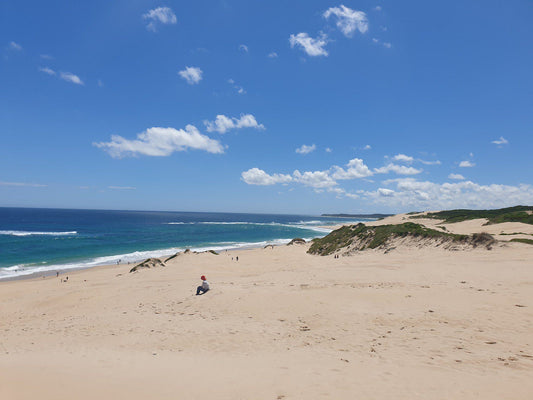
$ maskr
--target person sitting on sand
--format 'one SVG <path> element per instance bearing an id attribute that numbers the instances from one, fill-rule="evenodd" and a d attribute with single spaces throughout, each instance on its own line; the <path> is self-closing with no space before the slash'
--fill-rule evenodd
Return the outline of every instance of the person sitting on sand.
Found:
<path id="1" fill-rule="evenodd" d="M 200 295 L 205 293 L 210 290 L 210 287 L 208 282 L 207 281 L 205 276 L 203 275 L 201 276 L 202 284 L 202 285 L 197 287 L 196 295 Z"/>

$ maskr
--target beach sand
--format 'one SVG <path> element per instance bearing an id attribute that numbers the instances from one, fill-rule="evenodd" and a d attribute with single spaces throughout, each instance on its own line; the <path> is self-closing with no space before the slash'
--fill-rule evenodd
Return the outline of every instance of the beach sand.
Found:
<path id="1" fill-rule="evenodd" d="M 281 246 L 273 248 L 181 255 L 168 262 L 167 266 L 128 273 L 132 265 L 100 267 L 41 279 L 0 282 L 0 399 L 94 399 L 98 398 L 161 399 L 533 399 L 533 246 L 519 243 L 503 243 L 492 248 L 451 251 L 433 247 L 399 247 L 389 252 L 371 250 L 340 258 L 306 255 L 307 245 Z M 530 225 L 506 224 L 483 226 L 481 220 L 444 225 L 449 232 L 533 233 Z M 205 274 L 213 289 L 203 296 L 194 295 L 201 274 Z M 376 223 L 405 222 L 409 217 L 401 214 Z M 433 220 L 412 220 L 434 226 L 443 224 Z M 508 240 L 513 236 L 501 235 L 497 239 Z M 69 282 L 60 282 L 67 274 Z"/>

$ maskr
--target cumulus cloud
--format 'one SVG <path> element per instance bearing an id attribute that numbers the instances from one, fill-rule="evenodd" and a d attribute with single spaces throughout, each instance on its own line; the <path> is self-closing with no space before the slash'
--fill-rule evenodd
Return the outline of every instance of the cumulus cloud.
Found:
<path id="1" fill-rule="evenodd" d="M 466 161 L 462 161 L 459 163 L 459 167 L 464 167 L 462 168 L 469 167 L 474 167 L 475 165 L 476 164 L 471 162 L 467 160 Z"/>
<path id="2" fill-rule="evenodd" d="M 247 52 L 249 51 L 248 46 L 244 44 L 240 44 L 239 46 L 239 50 L 244 51 L 242 52 Z"/>
<path id="3" fill-rule="evenodd" d="M 268 54 L 268 57 L 271 58 L 278 58 L 278 54 L 276 52 L 272 52 Z"/>
<path id="4" fill-rule="evenodd" d="M 215 131 L 223 134 L 224 133 L 231 129 L 251 128 L 260 129 L 265 129 L 264 125 L 258 123 L 255 117 L 251 114 L 245 114 L 238 118 L 230 118 L 224 115 L 217 115 L 215 121 L 204 121 L 204 123 L 208 132 L 212 132 Z"/>
<path id="5" fill-rule="evenodd" d="M 220 142 L 200 133 L 196 127 L 192 125 L 187 125 L 185 129 L 181 129 L 157 127 L 152 127 L 137 135 L 137 139 L 132 140 L 126 139 L 118 135 L 111 135 L 111 142 L 105 142 L 93 143 L 93 145 L 104 150 L 115 158 L 120 158 L 128 156 L 146 155 L 151 156 L 168 156 L 174 152 L 179 151 L 185 151 L 189 149 L 202 150 L 211 153 L 218 154 L 224 152 L 224 148 Z"/>
<path id="6" fill-rule="evenodd" d="M 374 169 L 374 172 L 379 174 L 383 174 L 393 172 L 400 175 L 413 175 L 421 173 L 422 171 L 421 169 L 417 169 L 413 167 L 409 167 L 397 165 L 392 163 L 389 163 L 389 164 L 383 167 Z"/>
<path id="7" fill-rule="evenodd" d="M 295 170 L 293 173 L 294 180 L 306 186 L 318 189 L 332 187 L 337 185 L 337 182 L 331 177 L 327 171 L 306 171 L 302 173 L 298 170 Z"/>
<path id="8" fill-rule="evenodd" d="M 242 172 L 241 177 L 244 182 L 251 185 L 263 185 L 261 186 L 273 185 L 279 183 L 288 183 L 292 181 L 292 177 L 289 175 L 277 174 L 269 175 L 264 171 L 258 168 L 252 168 L 247 171 Z"/>
<path id="9" fill-rule="evenodd" d="M 60 73 L 59 77 L 64 80 L 78 85 L 84 85 L 84 82 L 76 75 L 69 72 L 60 72 Z"/>
<path id="10" fill-rule="evenodd" d="M 371 146 L 367 144 L 367 145 L 364 146 L 363 150 L 369 150 L 373 148 Z"/>
<path id="11" fill-rule="evenodd" d="M 378 6 L 374 7 L 374 10 L 379 11 L 383 10 L 382 9 L 382 7 L 381 6 Z"/>
<path id="12" fill-rule="evenodd" d="M 9 49 L 17 51 L 22 51 L 23 49 L 21 45 L 13 41 L 12 40 L 9 44 Z"/>
<path id="13" fill-rule="evenodd" d="M 501 137 L 497 140 L 492 141 L 491 143 L 501 146 L 509 143 L 503 136 L 499 136 Z"/>
<path id="14" fill-rule="evenodd" d="M 394 195 L 394 190 L 383 188 L 378 188 L 377 193 L 380 196 L 386 197 L 390 197 Z"/>
<path id="15" fill-rule="evenodd" d="M 357 30 L 361 33 L 366 33 L 368 29 L 368 21 L 365 13 L 364 12 L 351 9 L 341 4 L 339 7 L 331 7 L 323 13 L 324 18 L 328 19 L 333 16 L 336 20 L 336 27 L 347 37 L 351 37 Z"/>
<path id="16" fill-rule="evenodd" d="M 297 169 L 291 174 L 278 174 L 270 175 L 264 171 L 257 168 L 253 168 L 240 174 L 244 181 L 249 184 L 260 185 L 273 185 L 277 183 L 298 183 L 311 188 L 318 192 L 325 190 L 329 192 L 336 193 L 338 197 L 342 195 L 352 198 L 358 198 L 358 195 L 349 193 L 339 187 L 337 180 L 345 180 L 361 178 L 369 176 L 373 174 L 361 159 L 353 159 L 348 162 L 345 168 L 334 166 L 327 170 L 321 171 L 307 171 L 301 172 Z"/>
<path id="17" fill-rule="evenodd" d="M 296 153 L 301 154 L 308 154 L 316 150 L 316 146 L 315 144 L 309 145 L 304 145 L 306 144 L 303 145 L 295 150 Z"/>
<path id="18" fill-rule="evenodd" d="M 384 42 L 383 45 L 384 47 L 390 49 L 392 46 L 392 44 L 388 42 Z"/>
<path id="19" fill-rule="evenodd" d="M 146 26 L 147 30 L 155 32 L 158 24 L 177 24 L 177 17 L 169 7 L 159 7 L 154 9 L 150 10 L 141 17 L 149 22 Z"/>
<path id="20" fill-rule="evenodd" d="M 372 171 L 365 165 L 362 159 L 355 158 L 350 160 L 346 166 L 346 169 L 336 166 L 334 166 L 330 169 L 332 178 L 339 180 L 355 179 L 360 178 L 368 177 L 373 175 Z"/>
<path id="21" fill-rule="evenodd" d="M 302 32 L 295 35 L 291 34 L 289 40 L 292 49 L 296 46 L 301 47 L 303 51 L 310 56 L 328 56 L 328 53 L 324 47 L 328 44 L 328 39 L 326 35 L 322 33 L 319 37 L 315 38 L 310 37 L 306 32 Z"/>
<path id="22" fill-rule="evenodd" d="M 39 67 L 38 70 L 51 76 L 55 76 L 56 74 L 56 72 L 50 68 L 46 67 Z"/>
<path id="23" fill-rule="evenodd" d="M 397 179 L 397 186 L 393 192 L 385 196 L 382 190 L 364 192 L 364 197 L 374 202 L 383 204 L 392 208 L 415 209 L 422 209 L 489 208 L 507 207 L 518 204 L 531 204 L 533 200 L 533 186 L 524 184 L 513 186 L 495 184 L 487 185 L 481 185 L 468 181 L 441 184 L 427 181 L 418 181 L 412 178 Z"/>
<path id="24" fill-rule="evenodd" d="M 193 84 L 197 84 L 202 80 L 202 76 L 203 72 L 200 68 L 196 67 L 185 67 L 185 69 L 178 72 L 178 73 L 182 78 L 186 80 L 188 84 L 193 85 Z"/>
<path id="25" fill-rule="evenodd" d="M 332 152 L 332 149 L 328 147 L 326 149 L 325 147 L 325 152 L 330 153 Z"/>
<path id="26" fill-rule="evenodd" d="M 410 163 L 414 162 L 414 158 L 410 156 L 408 156 L 404 154 L 398 154 L 393 157 L 393 160 L 401 162 Z"/>
<path id="27" fill-rule="evenodd" d="M 460 174 L 450 173 L 448 176 L 449 179 L 458 180 L 465 180 L 465 178 L 464 176 Z"/>

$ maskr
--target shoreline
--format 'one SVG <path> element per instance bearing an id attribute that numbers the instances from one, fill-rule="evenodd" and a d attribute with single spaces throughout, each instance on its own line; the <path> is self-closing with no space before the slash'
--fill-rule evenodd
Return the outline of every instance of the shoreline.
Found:
<path id="1" fill-rule="evenodd" d="M 125 262 L 118 264 L 102 264 L 90 266 L 84 266 L 59 269 L 54 269 L 9 277 L 0 277 L 0 285 L 4 282 L 8 282 L 26 280 L 40 280 L 55 277 L 56 273 L 59 272 L 59 277 L 63 276 L 66 274 L 72 274 L 81 271 L 99 268 L 106 268 L 127 265 L 131 265 L 133 266 L 149 258 L 155 258 L 164 259 L 178 253 L 183 253 L 187 250 L 200 254 L 207 252 L 218 246 L 213 246 L 213 248 L 199 251 L 192 249 L 186 249 L 178 251 L 175 253 L 141 258 L 125 263 Z M 231 247 L 214 250 L 220 253 L 230 251 L 240 251 L 252 249 L 259 249 L 268 246 L 272 246 L 276 247 L 285 245 L 293 239 L 275 239 L 271 241 L 265 241 L 260 244 L 252 244 L 235 247 Z M 333 230 L 337 227 L 319 226 L 316 228 Z M 313 239 L 304 239 L 309 242 Z M 120 257 L 118 256 L 106 256 L 109 257 Z M 158 250 L 154 250 L 156 253 Z"/>

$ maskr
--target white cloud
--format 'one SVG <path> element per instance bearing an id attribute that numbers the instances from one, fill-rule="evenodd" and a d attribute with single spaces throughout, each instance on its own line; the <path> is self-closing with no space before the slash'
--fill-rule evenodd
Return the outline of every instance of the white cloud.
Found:
<path id="1" fill-rule="evenodd" d="M 369 176 L 373 174 L 361 159 L 352 159 L 346 165 L 346 169 L 336 166 L 331 167 L 329 170 L 321 171 L 306 171 L 302 172 L 295 170 L 291 175 L 278 174 L 270 175 L 264 171 L 257 168 L 253 168 L 242 173 L 242 177 L 245 182 L 249 184 L 262 185 L 273 185 L 277 183 L 299 183 L 305 186 L 313 188 L 316 192 L 320 192 L 324 190 L 335 193 L 339 196 L 343 195 L 352 198 L 358 198 L 358 195 L 349 193 L 343 189 L 338 187 L 337 180 L 345 180 L 361 178 Z"/>
<path id="2" fill-rule="evenodd" d="M 268 54 L 268 57 L 271 58 L 278 58 L 278 54 L 276 52 L 272 52 Z"/>
<path id="3" fill-rule="evenodd" d="M 291 34 L 289 40 L 291 47 L 299 46 L 310 56 L 328 56 L 328 52 L 324 48 L 328 42 L 327 36 L 323 33 L 315 39 L 310 37 L 306 32 L 302 32 L 295 35 Z"/>
<path id="4" fill-rule="evenodd" d="M 108 186 L 108 189 L 119 190 L 136 190 L 136 187 L 124 186 Z"/>
<path id="5" fill-rule="evenodd" d="M 465 178 L 464 176 L 460 174 L 450 173 L 448 176 L 449 179 L 458 180 L 465 180 Z"/>
<path id="6" fill-rule="evenodd" d="M 70 82 L 79 85 L 84 85 L 84 82 L 76 75 L 69 72 L 60 72 L 60 78 L 68 82 Z"/>
<path id="7" fill-rule="evenodd" d="M 292 177 L 289 175 L 277 174 L 269 175 L 264 171 L 260 169 L 256 168 L 252 168 L 247 171 L 242 172 L 241 176 L 244 182 L 251 185 L 260 185 L 264 186 L 269 185 L 273 185 L 279 183 L 288 183 L 292 181 Z"/>
<path id="8" fill-rule="evenodd" d="M 400 166 L 392 163 L 389 163 L 389 164 L 383 167 L 374 169 L 374 172 L 379 174 L 393 172 L 400 175 L 413 175 L 421 173 L 422 171 L 421 169 L 417 169 L 413 167 Z"/>
<path id="9" fill-rule="evenodd" d="M 372 42 L 374 43 L 378 43 L 379 41 L 380 40 L 376 38 L 372 38 Z"/>
<path id="10" fill-rule="evenodd" d="M 331 16 L 335 16 L 337 19 L 336 26 L 346 37 L 351 37 L 355 31 L 359 30 L 360 33 L 365 33 L 368 29 L 368 21 L 365 13 L 364 12 L 351 9 L 343 5 L 339 7 L 331 7 L 322 14 L 327 19 Z"/>
<path id="11" fill-rule="evenodd" d="M 6 186 L 25 187 L 46 187 L 49 185 L 31 183 L 17 182 L 8 182 L 0 181 L 0 186 Z"/>
<path id="12" fill-rule="evenodd" d="M 56 72 L 50 68 L 46 67 L 39 67 L 38 70 L 51 76 L 55 76 L 56 74 Z"/>
<path id="13" fill-rule="evenodd" d="M 98 79 L 97 82 L 98 87 L 104 87 L 104 84 L 101 79 Z"/>
<path id="14" fill-rule="evenodd" d="M 242 94 L 246 94 L 246 90 L 242 87 L 238 85 L 236 85 L 234 80 L 230 78 L 227 82 L 232 85 L 233 85 L 233 88 L 238 92 L 236 93 Z"/>
<path id="15" fill-rule="evenodd" d="M 155 32 L 157 24 L 176 24 L 177 20 L 176 16 L 170 8 L 166 7 L 159 7 L 154 9 L 150 10 L 142 16 L 144 19 L 149 21 L 148 25 L 145 27 L 149 30 Z"/>
<path id="16" fill-rule="evenodd" d="M 187 125 L 185 129 L 177 129 L 173 128 L 153 127 L 137 135 L 137 139 L 133 140 L 129 140 L 117 135 L 112 135 L 110 142 L 93 143 L 96 147 L 101 148 L 115 158 L 120 158 L 128 156 L 146 155 L 151 156 L 168 156 L 176 151 L 185 151 L 189 149 L 202 150 L 215 154 L 224 153 L 224 148 L 220 142 L 200 133 L 196 127 L 192 125 Z"/>
<path id="17" fill-rule="evenodd" d="M 475 165 L 476 164 L 471 162 L 467 160 L 466 161 L 462 161 L 459 163 L 459 167 L 474 167 Z"/>
<path id="18" fill-rule="evenodd" d="M 441 161 L 439 160 L 432 161 L 428 161 L 420 159 L 416 160 L 418 161 L 425 165 L 441 165 Z"/>
<path id="19" fill-rule="evenodd" d="M 410 156 L 408 156 L 404 154 L 398 154 L 393 157 L 393 160 L 401 162 L 410 163 L 414 162 L 414 158 Z"/>
<path id="20" fill-rule="evenodd" d="M 379 196 L 388 197 L 390 197 L 394 195 L 394 190 L 392 190 L 384 188 L 378 188 L 377 192 Z"/>
<path id="21" fill-rule="evenodd" d="M 325 152 L 330 153 L 332 152 L 332 149 L 328 147 L 326 149 L 325 147 Z"/>
<path id="22" fill-rule="evenodd" d="M 385 47 L 390 49 L 392 46 L 392 44 L 388 42 L 384 42 L 383 45 Z"/>
<path id="23" fill-rule="evenodd" d="M 533 187 L 529 185 L 510 186 L 497 184 L 481 185 L 468 181 L 440 184 L 427 181 L 418 181 L 412 178 L 398 179 L 396 190 L 388 196 L 384 196 L 382 192 L 376 191 L 365 192 L 364 196 L 370 200 L 394 208 L 411 209 L 439 209 L 472 208 L 478 209 L 506 207 L 518 204 L 533 204 Z"/>
<path id="24" fill-rule="evenodd" d="M 247 45 L 241 44 L 239 46 L 239 50 L 243 51 L 244 52 L 248 52 L 249 50 Z"/>
<path id="25" fill-rule="evenodd" d="M 498 145 L 504 145 L 509 143 L 503 136 L 499 136 L 501 137 L 497 140 L 492 141 L 491 143 Z"/>
<path id="26" fill-rule="evenodd" d="M 200 68 L 196 67 L 185 67 L 185 69 L 178 72 L 181 77 L 186 80 L 188 84 L 193 85 L 193 84 L 197 84 L 202 80 L 202 76 L 203 72 Z"/>
<path id="27" fill-rule="evenodd" d="M 340 180 L 354 179 L 367 177 L 373 175 L 372 171 L 365 165 L 362 159 L 354 158 L 348 162 L 346 169 L 336 166 L 330 168 L 332 178 Z"/>
<path id="28" fill-rule="evenodd" d="M 367 144 L 367 145 L 364 146 L 363 150 L 369 150 L 373 148 L 371 146 Z"/>
<path id="29" fill-rule="evenodd" d="M 41 54 L 40 57 L 42 59 L 47 60 L 51 60 L 55 57 L 50 56 L 52 55 L 45 54 Z"/>
<path id="30" fill-rule="evenodd" d="M 382 9 L 382 7 L 378 5 L 379 6 L 374 7 L 374 10 L 379 11 L 383 10 Z"/>
<path id="31" fill-rule="evenodd" d="M 317 189 L 321 189 L 336 186 L 337 182 L 329 175 L 327 171 L 306 171 L 302 174 L 299 170 L 295 170 L 293 173 L 294 180 L 306 186 L 311 187 Z"/>
<path id="32" fill-rule="evenodd" d="M 306 144 L 303 145 L 295 150 L 296 153 L 301 154 L 308 154 L 316 150 L 316 146 L 315 144 L 309 145 L 304 145 Z"/>
<path id="33" fill-rule="evenodd" d="M 265 129 L 264 125 L 258 123 L 253 115 L 249 114 L 245 114 L 238 118 L 230 118 L 224 115 L 217 115 L 215 121 L 204 121 L 204 123 L 208 132 L 212 132 L 215 131 L 220 133 L 224 133 L 231 129 L 250 128 L 261 129 Z"/>
<path id="34" fill-rule="evenodd" d="M 12 50 L 18 51 L 22 51 L 23 49 L 21 45 L 13 41 L 12 40 L 9 44 L 9 48 Z"/>

